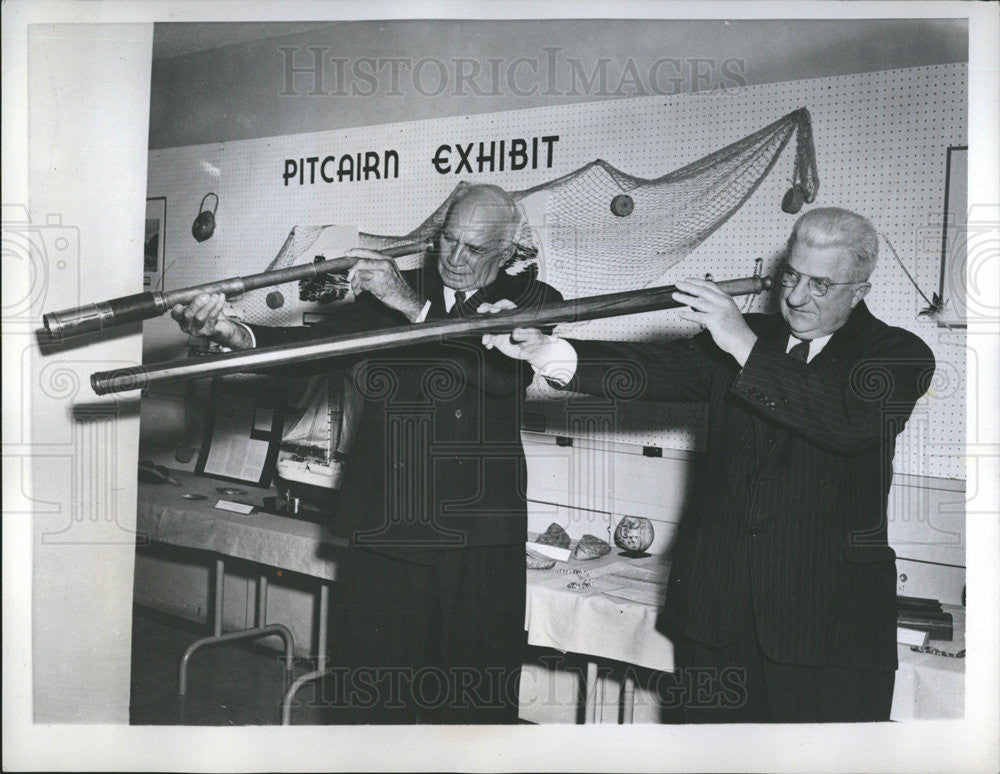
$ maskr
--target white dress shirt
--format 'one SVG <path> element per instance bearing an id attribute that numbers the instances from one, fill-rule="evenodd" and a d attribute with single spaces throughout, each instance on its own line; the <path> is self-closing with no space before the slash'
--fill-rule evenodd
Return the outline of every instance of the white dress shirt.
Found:
<path id="1" fill-rule="evenodd" d="M 456 303 L 456 290 L 447 286 L 443 286 L 443 295 L 446 312 L 450 312 Z M 431 301 L 427 300 L 414 323 L 421 323 L 425 321 L 431 306 Z M 463 291 L 466 299 L 470 298 L 479 288 L 472 288 Z"/>
<path id="2" fill-rule="evenodd" d="M 829 341 L 833 334 L 831 333 L 819 338 L 808 340 L 810 346 L 806 360 L 807 363 L 819 354 Z M 798 343 L 805 340 L 799 339 L 790 334 L 786 347 L 786 354 Z"/>

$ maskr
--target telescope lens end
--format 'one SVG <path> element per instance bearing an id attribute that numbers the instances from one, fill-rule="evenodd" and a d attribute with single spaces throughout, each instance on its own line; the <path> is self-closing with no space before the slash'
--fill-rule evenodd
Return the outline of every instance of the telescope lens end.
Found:
<path id="1" fill-rule="evenodd" d="M 106 394 L 105 387 L 105 380 L 102 373 L 99 372 L 91 374 L 90 378 L 91 386 L 95 394 L 100 395 Z"/>
<path id="2" fill-rule="evenodd" d="M 125 368 L 99 372 L 91 373 L 90 380 L 93 391 L 98 395 L 104 395 L 142 389 L 146 386 L 148 379 L 144 367 L 137 367 Z"/>
<path id="3" fill-rule="evenodd" d="M 47 334 L 53 339 L 61 339 L 63 335 L 63 329 L 57 317 L 51 313 L 49 314 L 44 314 L 42 318 L 44 328 Z"/>

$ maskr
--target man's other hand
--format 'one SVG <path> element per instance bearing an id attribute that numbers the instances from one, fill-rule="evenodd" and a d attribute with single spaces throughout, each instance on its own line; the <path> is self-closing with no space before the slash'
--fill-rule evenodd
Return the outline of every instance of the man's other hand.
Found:
<path id="1" fill-rule="evenodd" d="M 545 334 L 541 330 L 533 328 L 517 328 L 507 334 L 483 334 L 482 343 L 487 349 L 495 348 L 510 358 L 527 361 L 539 373 L 547 379 L 562 384 L 567 384 L 575 373 L 577 360 L 575 351 L 569 343 L 559 337 Z M 483 303 L 476 309 L 479 314 L 486 314 L 515 309 L 517 305 L 506 299 L 494 303 Z"/>
<path id="2" fill-rule="evenodd" d="M 240 331 L 237 325 L 222 314 L 226 296 L 221 293 L 197 295 L 188 305 L 177 304 L 172 307 L 171 315 L 184 333 L 208 338 L 222 345 L 237 348 Z"/>
<path id="3" fill-rule="evenodd" d="M 359 258 L 349 272 L 348 279 L 356 296 L 363 292 L 369 292 L 387 306 L 400 312 L 412 322 L 416 321 L 424 307 L 424 301 L 415 290 L 408 285 L 392 259 L 375 251 L 356 248 L 345 253 L 349 257 Z"/>
<path id="4" fill-rule="evenodd" d="M 696 279 L 689 279 L 674 283 L 679 292 L 673 294 L 674 299 L 690 307 L 679 314 L 682 319 L 698 323 L 708 330 L 718 347 L 732 355 L 742 367 L 745 363 L 756 341 L 757 337 L 746 323 L 733 298 L 722 290 L 714 282 Z"/>

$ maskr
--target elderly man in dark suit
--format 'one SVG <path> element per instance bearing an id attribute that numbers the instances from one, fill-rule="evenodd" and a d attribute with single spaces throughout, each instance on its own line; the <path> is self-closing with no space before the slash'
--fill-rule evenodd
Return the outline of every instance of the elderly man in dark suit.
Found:
<path id="1" fill-rule="evenodd" d="M 346 632 L 338 636 L 349 671 L 328 688 L 331 700 L 363 711 L 347 713 L 343 722 L 391 722 L 512 723 L 517 721 L 517 685 L 522 656 L 525 592 L 526 468 L 520 435 L 523 395 L 533 376 L 531 367 L 484 348 L 477 338 L 382 352 L 357 360 L 351 375 L 363 401 L 362 415 L 347 462 L 334 531 L 349 539 L 344 601 Z M 184 331 L 209 337 L 230 348 L 268 346 L 447 317 L 475 315 L 480 307 L 506 298 L 528 308 L 561 299 L 558 293 L 526 273 L 514 277 L 500 270 L 513 253 L 519 219 L 515 205 L 502 189 L 482 185 L 469 187 L 454 198 L 424 269 L 401 273 L 391 259 L 366 249 L 349 252 L 360 259 L 349 275 L 357 298 L 320 324 L 306 328 L 247 327 L 221 316 L 223 298 L 206 296 L 172 312 Z"/>
<path id="2" fill-rule="evenodd" d="M 827 208 L 809 211 L 796 222 L 780 272 L 780 315 L 741 315 L 733 300 L 710 281 L 678 281 L 676 298 L 690 307 L 680 316 L 703 325 L 704 332 L 690 339 L 664 343 L 567 342 L 527 328 L 483 342 L 532 363 L 545 376 L 569 389 L 625 400 L 698 401 L 709 405 L 708 439 L 689 509 L 678 528 L 662 622 L 675 644 L 676 663 L 687 687 L 714 675 L 714 685 L 686 693 L 685 722 L 817 722 L 888 720 L 897 663 L 895 636 L 895 555 L 887 543 L 886 510 L 896 438 L 928 385 L 934 369 L 933 355 L 919 337 L 874 318 L 863 301 L 877 256 L 877 233 L 868 220 L 846 210 Z M 736 674 L 740 690 L 729 690 Z"/>

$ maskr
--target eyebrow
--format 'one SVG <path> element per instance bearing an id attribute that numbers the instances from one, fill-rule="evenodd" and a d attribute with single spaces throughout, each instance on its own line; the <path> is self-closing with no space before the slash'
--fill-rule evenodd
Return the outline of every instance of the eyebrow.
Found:
<path id="1" fill-rule="evenodd" d="M 833 278 L 822 276 L 818 276 L 807 274 L 798 270 L 793 267 L 786 261 L 783 264 L 782 268 L 787 268 L 799 275 L 809 277 L 813 279 L 832 283 L 835 281 L 831 279 Z"/>
<path id="2" fill-rule="evenodd" d="M 484 252 L 489 249 L 490 245 L 482 245 L 466 241 L 460 242 L 470 249 Z M 456 243 L 460 241 L 449 229 L 442 229 L 442 232 L 446 238 Z"/>

